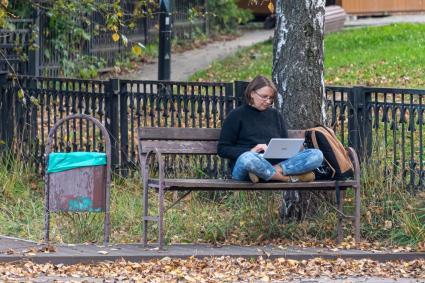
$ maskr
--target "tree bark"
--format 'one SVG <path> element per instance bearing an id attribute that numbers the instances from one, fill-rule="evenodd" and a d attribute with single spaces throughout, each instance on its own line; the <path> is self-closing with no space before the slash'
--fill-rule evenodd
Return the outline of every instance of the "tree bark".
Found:
<path id="1" fill-rule="evenodd" d="M 323 48 L 325 5 L 325 0 L 276 0 L 276 25 L 273 48 L 273 62 L 272 77 L 278 89 L 277 108 L 282 114 L 289 129 L 304 129 L 316 126 L 318 124 L 324 124 L 325 114 L 325 102 L 323 66 Z M 280 212 L 280 217 L 283 222 L 298 220 L 315 213 L 320 201 L 310 193 L 301 193 L 297 191 L 284 191 Z"/>
<path id="2" fill-rule="evenodd" d="M 273 64 L 272 77 L 278 88 L 277 108 L 283 115 L 289 129 L 305 129 L 322 123 L 325 116 L 324 109 L 324 87 L 323 64 L 323 45 L 325 6 L 325 0 L 276 0 L 276 26 L 274 38 Z"/>

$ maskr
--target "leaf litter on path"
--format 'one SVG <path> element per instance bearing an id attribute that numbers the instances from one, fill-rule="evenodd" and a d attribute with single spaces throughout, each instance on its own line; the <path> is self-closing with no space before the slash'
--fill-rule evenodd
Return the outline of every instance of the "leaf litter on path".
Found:
<path id="1" fill-rule="evenodd" d="M 268 259 L 261 257 L 248 259 L 242 258 L 220 257 L 214 257 L 199 259 L 193 257 L 186 259 L 181 259 L 166 257 L 161 259 L 138 262 L 131 262 L 122 260 L 113 262 L 100 262 L 95 264 L 55 265 L 50 263 L 44 264 L 36 264 L 31 262 L 5 263 L 0 263 L 0 278 L 6 281 L 20 280 L 41 277 L 49 277 L 98 278 L 109 279 L 124 278 L 132 282 L 206 282 L 263 281 L 290 280 L 308 278 L 327 277 L 333 279 L 339 278 L 354 277 L 408 278 L 425 279 L 425 260 L 379 262 L 367 259 L 355 260 L 348 260 L 340 258 L 336 260 L 327 260 L 319 258 L 301 261 L 281 258 L 273 259 Z"/>

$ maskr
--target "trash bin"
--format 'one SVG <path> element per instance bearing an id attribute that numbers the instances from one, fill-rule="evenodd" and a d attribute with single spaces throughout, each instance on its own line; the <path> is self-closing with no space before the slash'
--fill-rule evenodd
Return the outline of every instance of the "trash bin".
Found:
<path id="1" fill-rule="evenodd" d="M 109 205 L 111 174 L 111 147 L 109 135 L 105 127 L 96 119 L 88 115 L 82 114 L 75 114 L 64 118 L 55 123 L 49 133 L 48 140 L 46 147 L 46 157 L 47 165 L 45 171 L 45 241 L 49 243 L 50 221 L 50 212 L 105 212 L 104 227 L 104 244 L 109 243 L 110 217 Z M 84 119 L 87 123 L 91 122 L 100 129 L 105 145 L 106 152 L 52 152 L 52 144 L 57 131 L 66 121 L 68 127 L 70 119 L 79 121 L 73 124 L 80 126 Z"/>
<path id="2" fill-rule="evenodd" d="M 50 212 L 105 212 L 105 200 L 106 172 L 107 159 L 105 153 L 91 152 L 71 152 L 69 153 L 51 153 L 49 157 L 47 173 L 49 174 L 49 206 Z"/>

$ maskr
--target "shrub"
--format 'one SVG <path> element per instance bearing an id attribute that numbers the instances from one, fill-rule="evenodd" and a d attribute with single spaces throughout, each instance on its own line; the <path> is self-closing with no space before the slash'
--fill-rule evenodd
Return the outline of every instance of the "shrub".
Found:
<path id="1" fill-rule="evenodd" d="M 243 24 L 250 20 L 253 16 L 249 11 L 238 8 L 234 0 L 212 0 L 207 2 L 207 9 L 209 17 L 208 18 L 210 29 L 214 32 L 223 31 L 227 32 L 232 31 L 240 24 Z"/>

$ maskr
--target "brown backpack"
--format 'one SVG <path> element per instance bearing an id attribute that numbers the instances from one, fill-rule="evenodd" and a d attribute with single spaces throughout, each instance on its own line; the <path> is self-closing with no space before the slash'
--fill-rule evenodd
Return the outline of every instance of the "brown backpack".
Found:
<path id="1" fill-rule="evenodd" d="M 306 147 L 315 148 L 321 150 L 324 156 L 325 162 L 324 167 L 329 167 L 330 170 L 327 170 L 326 178 L 338 180 L 345 179 L 353 177 L 354 168 L 352 163 L 349 157 L 348 153 L 342 144 L 337 138 L 333 130 L 327 127 L 321 126 L 312 128 L 305 130 L 305 139 Z"/>

